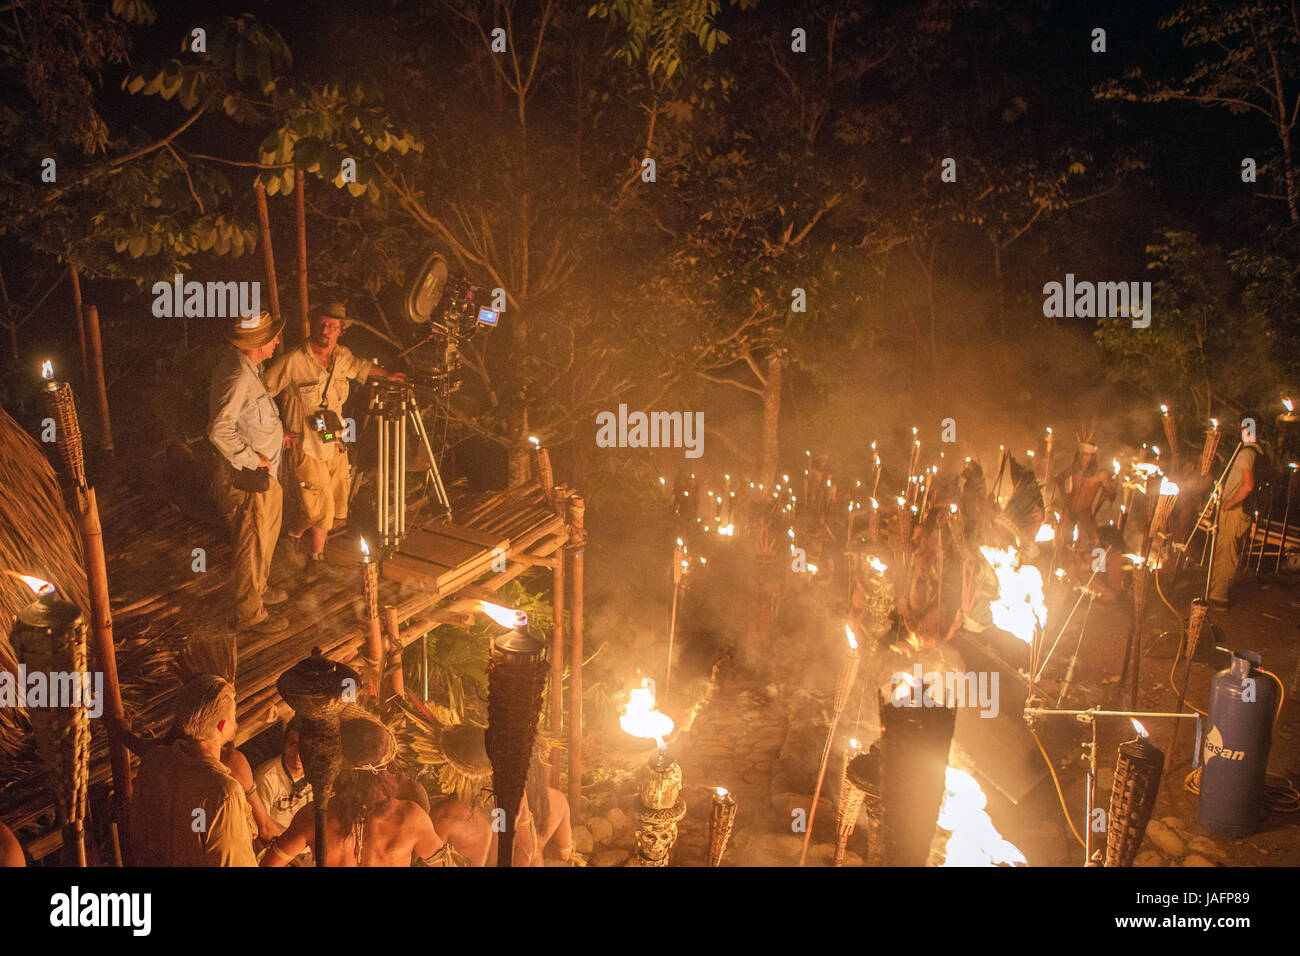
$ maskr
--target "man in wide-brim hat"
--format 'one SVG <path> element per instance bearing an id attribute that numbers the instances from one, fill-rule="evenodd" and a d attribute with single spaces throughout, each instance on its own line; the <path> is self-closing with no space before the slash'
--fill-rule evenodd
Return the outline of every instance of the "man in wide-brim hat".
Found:
<path id="1" fill-rule="evenodd" d="M 262 376 L 262 363 L 271 357 L 279 341 L 284 319 L 275 320 L 267 311 L 233 320 L 226 337 L 230 345 L 218 362 L 211 381 L 209 438 L 225 461 L 218 477 L 218 494 L 235 543 L 231 575 L 236 629 L 269 634 L 283 632 L 289 624 L 285 618 L 268 614 L 266 607 L 287 600 L 285 591 L 268 587 L 272 555 L 280 528 L 282 513 L 282 492 L 279 480 L 282 450 L 288 440 L 278 410 Z"/>
<path id="2" fill-rule="evenodd" d="M 345 435 L 332 432 L 320 411 L 328 410 L 341 421 L 352 380 L 364 382 L 369 378 L 405 380 L 401 373 L 389 373 L 368 361 L 356 357 L 347 347 L 337 343 L 341 332 L 349 325 L 344 302 L 332 301 L 314 310 L 310 340 L 276 358 L 267 369 L 266 381 L 271 394 L 281 402 L 286 430 L 293 436 L 288 453 L 290 477 L 286 482 L 293 490 L 289 535 L 297 540 L 306 533 L 308 569 L 323 561 L 327 533 L 346 522 L 350 482 L 349 459 L 345 446 Z"/>

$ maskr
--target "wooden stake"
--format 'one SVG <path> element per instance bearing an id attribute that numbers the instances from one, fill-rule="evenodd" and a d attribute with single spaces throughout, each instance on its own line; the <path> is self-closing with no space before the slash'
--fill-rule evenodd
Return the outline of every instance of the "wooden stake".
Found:
<path id="1" fill-rule="evenodd" d="M 568 737 L 569 759 L 568 799 L 573 813 L 578 814 L 578 800 L 581 795 L 582 763 L 581 754 L 582 720 L 583 605 L 585 522 L 585 503 L 583 497 L 575 495 L 569 501 L 570 543 L 568 547 L 572 563 L 571 598 L 571 640 Z"/>
<path id="2" fill-rule="evenodd" d="M 302 341 L 306 342 L 310 340 L 310 327 L 308 303 L 307 258 L 307 243 L 305 225 L 305 193 L 304 172 L 300 169 L 295 170 L 295 186 L 298 252 L 298 279 Z"/>
<path id="3" fill-rule="evenodd" d="M 391 662 L 390 685 L 393 695 L 400 698 L 405 698 L 404 675 L 402 662 L 399 620 L 396 607 L 391 605 L 386 605 L 383 610 L 385 623 L 391 646 L 396 649 L 394 653 L 396 660 Z"/>
<path id="4" fill-rule="evenodd" d="M 92 381 L 90 373 L 90 363 L 86 337 L 86 322 L 78 270 L 76 266 L 70 263 L 69 268 L 74 300 L 74 305 L 79 335 L 80 351 L 83 370 L 83 387 L 88 389 Z"/>
<path id="5" fill-rule="evenodd" d="M 94 374 L 94 381 L 99 419 L 101 427 L 100 444 L 102 450 L 109 453 L 113 452 L 114 446 L 106 387 L 98 312 L 95 305 L 86 306 L 85 311 L 91 362 Z"/>
<path id="6" fill-rule="evenodd" d="M 269 291 L 272 317 L 278 320 L 281 314 L 269 222 L 269 216 L 264 185 L 258 180 L 254 186 L 259 225 L 260 237 Z"/>

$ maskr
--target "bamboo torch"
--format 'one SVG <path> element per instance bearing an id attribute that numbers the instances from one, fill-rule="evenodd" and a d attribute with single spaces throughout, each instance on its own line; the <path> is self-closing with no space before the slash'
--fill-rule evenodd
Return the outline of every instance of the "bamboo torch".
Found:
<path id="1" fill-rule="evenodd" d="M 1171 471 L 1177 464 L 1179 453 L 1175 413 L 1163 403 L 1160 407 L 1162 418 L 1162 425 L 1171 457 Z"/>
<path id="2" fill-rule="evenodd" d="M 89 771 L 90 730 L 87 708 L 95 703 L 87 699 L 93 692 L 87 662 L 87 628 L 80 607 L 57 598 L 54 586 L 33 576 L 19 575 L 37 597 L 15 617 L 9 640 L 20 663 L 20 706 L 26 706 L 41 771 L 46 786 L 53 798 L 63 835 L 64 861 L 69 865 L 86 866 L 85 824 Z M 39 703 L 27 703 L 27 674 L 43 674 L 47 680 L 49 698 Z M 60 700 L 53 695 L 59 683 L 69 692 L 72 699 Z M 58 678 L 59 674 L 71 676 L 72 684 Z"/>
<path id="3" fill-rule="evenodd" d="M 131 767 L 124 736 L 128 729 L 118 676 L 113 635 L 105 553 L 103 548 L 102 531 L 95 489 L 87 481 L 84 464 L 84 449 L 72 390 L 68 383 L 54 381 L 52 363 L 46 360 L 41 371 L 47 382 L 42 398 L 47 416 L 54 420 L 56 432 L 55 458 L 66 500 L 74 507 L 78 515 L 85 556 L 90 608 L 91 639 L 98 668 L 103 674 L 104 712 L 112 770 L 115 815 L 121 836 L 124 860 L 131 862 L 128 821 L 132 788 Z"/>
<path id="4" fill-rule="evenodd" d="M 738 807 L 736 799 L 726 788 L 716 787 L 712 801 L 709 828 L 710 839 L 708 865 L 712 867 L 719 867 L 731 836 Z"/>
<path id="5" fill-rule="evenodd" d="M 1155 805 L 1164 763 L 1164 754 L 1150 742 L 1148 733 L 1139 721 L 1131 720 L 1138 737 L 1119 746 L 1108 820 L 1108 835 L 1105 866 L 1131 866 L 1143 839 Z"/>
<path id="6" fill-rule="evenodd" d="M 1280 564 L 1285 548 L 1289 527 L 1289 514 L 1297 473 L 1297 462 L 1292 462 L 1287 465 L 1290 472 L 1286 486 L 1286 501 L 1284 509 L 1284 518 L 1280 544 L 1275 565 L 1275 573 L 1280 570 Z"/>
<path id="7" fill-rule="evenodd" d="M 1191 605 L 1187 627 L 1184 652 L 1186 656 L 1184 667 L 1183 680 L 1175 713 L 1181 713 L 1186 699 L 1192 664 L 1207 620 L 1209 605 L 1207 601 L 1201 598 L 1194 598 Z M 1170 756 L 1175 757 L 1180 721 L 1175 720 L 1170 747 Z"/>
<path id="8" fill-rule="evenodd" d="M 845 752 L 839 800 L 837 807 L 837 819 L 838 833 L 833 865 L 838 868 L 843 866 L 849 840 L 856 828 L 858 818 L 867 795 L 869 756 L 861 752 L 858 741 L 851 740 L 849 749 Z"/>
<path id="9" fill-rule="evenodd" d="M 809 814 L 799 865 L 804 867 L 813 831 L 813 826 L 835 733 L 852 689 L 858 675 L 860 660 L 858 643 L 851 627 L 846 624 L 844 629 L 847 643 L 847 655 L 843 658 L 837 677 L 833 701 L 833 712 L 820 764 L 817 781 Z"/>
<path id="10" fill-rule="evenodd" d="M 382 674 L 384 663 L 384 652 L 379 600 L 379 564 L 373 560 L 365 538 L 360 538 L 361 560 L 360 564 L 362 590 L 367 626 L 365 655 L 372 693 L 377 699 L 381 693 Z"/>

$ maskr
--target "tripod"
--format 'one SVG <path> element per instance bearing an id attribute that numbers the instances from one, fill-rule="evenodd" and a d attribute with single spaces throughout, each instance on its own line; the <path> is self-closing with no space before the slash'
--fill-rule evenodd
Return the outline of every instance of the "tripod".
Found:
<path id="1" fill-rule="evenodd" d="M 451 520 L 451 509 L 435 456 L 414 395 L 413 387 L 407 383 L 387 381 L 376 384 L 368 411 L 375 417 L 378 446 L 377 471 L 377 525 L 382 547 L 386 550 L 397 549 L 406 533 L 406 492 L 407 424 L 411 427 L 427 454 L 426 489 L 431 486 L 446 519 Z"/>

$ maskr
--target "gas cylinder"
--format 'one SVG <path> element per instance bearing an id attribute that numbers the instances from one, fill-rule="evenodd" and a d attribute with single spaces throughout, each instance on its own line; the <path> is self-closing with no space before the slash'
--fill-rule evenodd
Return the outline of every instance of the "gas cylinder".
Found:
<path id="1" fill-rule="evenodd" d="M 1208 718 L 1201 748 L 1202 767 L 1197 822 L 1208 830 L 1228 837 L 1246 837 L 1258 831 L 1262 818 L 1265 781 L 1278 689 L 1273 679 L 1259 670 L 1262 660 L 1256 652 L 1234 652 L 1230 667 L 1215 674 L 1211 684 Z"/>

